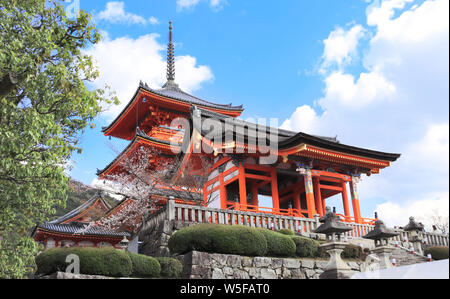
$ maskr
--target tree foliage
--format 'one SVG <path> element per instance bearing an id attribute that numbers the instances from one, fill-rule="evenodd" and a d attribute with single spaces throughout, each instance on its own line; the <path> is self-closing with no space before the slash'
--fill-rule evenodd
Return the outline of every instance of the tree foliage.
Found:
<path id="1" fill-rule="evenodd" d="M 12 278 L 23 277 L 32 271 L 37 246 L 30 236 L 31 230 L 36 223 L 44 221 L 53 213 L 55 206 L 65 204 L 68 178 L 64 174 L 65 165 L 74 151 L 82 152 L 78 145 L 78 137 L 88 125 L 94 127 L 92 121 L 106 103 L 118 102 L 116 98 L 105 89 L 89 90 L 85 84 L 99 76 L 91 58 L 83 53 L 83 48 L 100 40 L 100 36 L 91 21 L 91 16 L 82 10 L 75 19 L 69 19 L 65 12 L 63 2 L 56 0 L 0 0 L 0 201 L 0 277 Z"/>

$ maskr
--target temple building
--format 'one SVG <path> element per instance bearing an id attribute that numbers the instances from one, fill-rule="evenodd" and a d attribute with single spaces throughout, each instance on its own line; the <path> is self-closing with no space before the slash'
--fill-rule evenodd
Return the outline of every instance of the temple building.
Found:
<path id="1" fill-rule="evenodd" d="M 118 174 L 127 175 L 127 170 L 122 162 L 136 155 L 139 149 L 145 148 L 159 152 L 148 160 L 155 165 L 170 165 L 170 185 L 160 184 L 154 192 L 162 206 L 170 196 L 180 203 L 220 209 L 262 213 L 312 219 L 315 215 L 324 216 L 328 198 L 338 195 L 342 198 L 343 214 L 338 215 L 342 222 L 373 225 L 375 220 L 361 216 L 360 200 L 356 186 L 362 175 L 377 174 L 399 158 L 399 154 L 388 153 L 342 144 L 335 138 L 311 135 L 248 122 L 239 118 L 244 110 L 243 105 L 221 104 L 201 99 L 183 91 L 175 82 L 174 46 L 172 39 L 172 25 L 170 25 L 167 66 L 167 82 L 159 89 L 153 89 L 141 81 L 129 103 L 111 124 L 103 129 L 104 135 L 130 141 L 129 145 L 106 167 L 98 172 L 99 179 L 107 180 Z M 70 235 L 70 230 L 59 226 L 71 226 L 67 223 L 88 221 L 81 216 L 91 203 L 61 218 L 36 229 L 36 240 L 42 240 L 51 236 L 54 240 L 63 240 L 56 232 L 65 231 Z M 192 196 L 182 196 L 170 193 L 175 188 L 182 190 L 189 183 L 188 176 L 206 176 L 205 182 L 192 201 Z M 113 244 L 124 235 L 92 233 L 93 243 L 106 242 Z M 264 207 L 260 202 L 261 196 L 271 198 L 272 206 Z M 208 168 L 200 161 L 209 161 Z M 69 239 L 75 242 L 79 239 L 75 238 Z"/>
<path id="2" fill-rule="evenodd" d="M 49 249 L 57 247 L 75 246 L 82 247 L 103 247 L 110 246 L 117 247 L 124 237 L 130 237 L 130 234 L 126 232 L 115 232 L 93 227 L 89 229 L 82 234 L 78 233 L 89 224 L 89 223 L 116 211 L 118 207 L 111 207 L 101 194 L 97 194 L 89 200 L 80 206 L 64 215 L 52 221 L 36 226 L 33 230 L 31 236 L 39 243 L 43 245 L 45 249 Z"/>

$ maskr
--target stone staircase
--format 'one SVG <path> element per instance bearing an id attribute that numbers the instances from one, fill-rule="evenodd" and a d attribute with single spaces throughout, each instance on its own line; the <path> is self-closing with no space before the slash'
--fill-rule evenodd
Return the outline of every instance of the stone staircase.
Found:
<path id="1" fill-rule="evenodd" d="M 407 248 L 402 247 L 398 247 L 391 253 L 390 257 L 391 261 L 392 259 L 396 259 L 397 263 L 397 266 L 403 266 L 427 262 L 428 260 L 427 258 L 421 255 L 416 253 L 412 254 L 411 253 Z"/>

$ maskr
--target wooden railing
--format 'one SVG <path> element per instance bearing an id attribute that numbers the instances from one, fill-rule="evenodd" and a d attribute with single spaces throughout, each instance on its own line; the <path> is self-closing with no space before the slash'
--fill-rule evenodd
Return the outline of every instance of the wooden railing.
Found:
<path id="1" fill-rule="evenodd" d="M 242 225 L 254 227 L 262 227 L 277 230 L 285 228 L 298 232 L 311 233 L 320 225 L 318 214 L 312 219 L 302 217 L 298 217 L 286 215 L 274 215 L 269 212 L 263 211 L 254 212 L 225 209 L 219 209 L 201 206 L 183 204 L 177 203 L 173 200 L 169 200 L 165 207 L 151 215 L 143 226 L 144 230 L 158 225 L 165 220 L 173 220 L 185 222 L 206 223 L 214 223 L 228 225 Z M 374 225 L 366 223 L 361 224 L 350 222 L 346 218 L 345 224 L 353 228 L 353 230 L 345 233 L 345 236 L 352 238 L 359 238 L 365 235 L 374 229 Z M 422 235 L 427 241 L 428 245 L 449 246 L 449 239 L 448 235 L 427 232 L 423 232 Z M 410 240 L 410 232 L 406 232 L 402 230 L 396 229 L 399 235 L 391 239 L 391 243 L 397 242 L 406 246 L 404 239 Z"/>
<path id="2" fill-rule="evenodd" d="M 298 231 L 300 227 L 303 232 L 311 232 L 317 228 L 319 223 L 318 218 L 314 219 L 277 215 L 273 215 L 269 213 L 259 212 L 239 211 L 235 210 L 208 208 L 209 207 L 196 206 L 177 204 L 169 201 L 168 207 L 169 215 L 170 215 L 168 220 L 176 220 L 186 222 L 209 223 L 213 223 L 229 225 L 244 225 L 254 227 L 262 227 L 276 230 L 285 228 Z"/>
<path id="3" fill-rule="evenodd" d="M 449 236 L 444 234 L 439 233 L 427 232 L 422 232 L 420 233 L 422 236 L 424 245 L 427 246 L 449 246 Z M 400 229 L 396 229 L 396 230 L 399 234 L 399 235 L 391 239 L 392 244 L 396 241 L 400 244 L 401 244 L 405 247 L 410 248 L 409 241 L 411 238 L 411 232 L 404 231 Z"/>

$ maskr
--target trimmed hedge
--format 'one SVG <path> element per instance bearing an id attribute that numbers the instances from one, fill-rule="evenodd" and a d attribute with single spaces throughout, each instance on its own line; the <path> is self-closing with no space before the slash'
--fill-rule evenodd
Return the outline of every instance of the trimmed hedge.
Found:
<path id="1" fill-rule="evenodd" d="M 125 251 L 118 250 L 110 247 L 104 248 L 87 248 L 73 247 L 71 248 L 55 248 L 47 250 L 38 255 L 35 260 L 37 266 L 37 270 L 36 274 L 48 275 L 49 274 L 60 271 L 64 272 L 69 264 L 70 263 L 66 263 L 66 257 L 71 254 L 78 255 L 80 262 L 80 273 L 90 275 L 100 275 L 114 277 L 128 277 L 132 272 L 132 261 Z"/>
<path id="2" fill-rule="evenodd" d="M 296 246 L 294 242 L 291 237 L 280 233 L 269 230 L 265 228 L 256 228 L 256 230 L 262 232 L 267 241 L 267 249 L 266 256 L 281 257 L 290 257 L 295 256 Z"/>
<path id="3" fill-rule="evenodd" d="M 161 269 L 160 276 L 163 278 L 180 278 L 181 276 L 182 271 L 183 267 L 180 261 L 174 258 L 164 257 L 155 257 L 155 259 L 159 262 Z"/>
<path id="4" fill-rule="evenodd" d="M 168 243 L 169 250 L 173 254 L 184 254 L 193 250 L 214 253 L 233 254 L 251 256 L 263 256 L 267 250 L 267 242 L 262 232 L 250 227 L 242 226 L 229 226 L 217 224 L 199 224 L 194 226 L 181 229 L 171 236 Z"/>
<path id="5" fill-rule="evenodd" d="M 161 267 L 159 262 L 154 258 L 149 256 L 128 252 L 127 253 L 131 260 L 132 264 L 132 270 L 131 275 L 132 277 L 147 278 L 152 278 L 159 277 L 161 271 Z"/>
<path id="6" fill-rule="evenodd" d="M 276 232 L 286 235 L 290 235 L 294 236 L 295 234 L 292 230 L 288 229 L 281 229 Z"/>
<path id="7" fill-rule="evenodd" d="M 425 255 L 431 254 L 433 260 L 438 260 L 449 259 L 449 247 L 443 246 L 434 246 L 427 248 L 425 251 Z"/>
<path id="8" fill-rule="evenodd" d="M 304 237 L 298 236 L 295 236 L 291 237 L 294 242 L 296 246 L 296 252 L 295 252 L 298 257 L 309 257 L 313 258 L 318 256 L 320 243 L 312 239 Z"/>
<path id="9" fill-rule="evenodd" d="M 362 248 L 356 245 L 352 244 L 349 243 L 344 249 L 342 253 L 341 252 L 341 257 L 345 259 L 357 259 L 364 260 L 365 258 L 370 252 L 364 252 Z M 325 258 L 329 258 L 329 256 L 325 250 L 322 249 L 324 248 L 319 248 L 317 257 Z"/>

